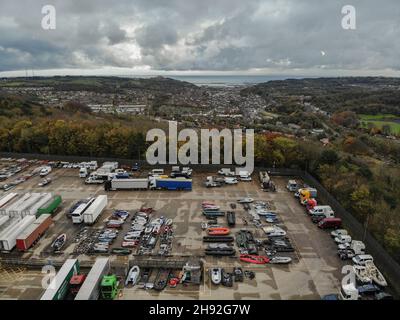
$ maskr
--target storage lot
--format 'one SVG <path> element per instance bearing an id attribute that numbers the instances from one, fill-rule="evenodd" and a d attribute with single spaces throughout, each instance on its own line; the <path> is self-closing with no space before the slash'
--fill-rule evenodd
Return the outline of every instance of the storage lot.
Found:
<path id="1" fill-rule="evenodd" d="M 231 271 L 234 266 L 240 266 L 245 270 L 254 270 L 257 276 L 252 280 L 247 279 L 242 283 L 235 283 L 232 288 L 211 285 L 207 274 L 203 278 L 202 286 L 190 285 L 186 287 L 168 288 L 161 292 L 151 290 L 147 291 L 137 288 L 124 289 L 120 299 L 131 299 L 155 298 L 164 299 L 317 299 L 326 294 L 339 292 L 342 262 L 336 255 L 337 248 L 327 232 L 318 229 L 304 212 L 304 209 L 285 187 L 287 178 L 273 178 L 278 190 L 276 193 L 264 192 L 260 188 L 257 176 L 253 175 L 253 182 L 241 182 L 235 186 L 225 186 L 220 188 L 206 189 L 202 184 L 207 174 L 193 174 L 193 192 L 177 191 L 123 191 L 105 192 L 102 185 L 86 185 L 78 177 L 78 169 L 54 169 L 50 176 L 54 179 L 52 183 L 42 188 L 38 187 L 40 177 L 34 177 L 16 186 L 12 191 L 17 193 L 34 192 L 50 192 L 61 195 L 63 199 L 62 211 L 55 216 L 55 224 L 36 247 L 23 255 L 15 251 L 1 257 L 50 258 L 49 244 L 61 233 L 67 233 L 68 241 L 63 253 L 51 257 L 52 260 L 65 260 L 73 251 L 75 246 L 74 237 L 82 227 L 74 225 L 64 214 L 76 200 L 100 194 L 108 194 L 108 207 L 94 228 L 101 228 L 104 224 L 103 220 L 111 214 L 114 209 L 124 209 L 133 212 L 143 206 L 153 207 L 156 211 L 155 216 L 163 215 L 174 220 L 175 237 L 170 258 L 198 256 L 204 261 L 205 270 L 212 266 L 219 266 Z M 201 222 L 206 220 L 201 213 L 201 203 L 205 200 L 212 201 L 224 211 L 231 209 L 229 205 L 245 195 L 256 200 L 272 201 L 288 235 L 296 249 L 292 256 L 294 261 L 288 265 L 263 265 L 259 266 L 241 263 L 237 257 L 204 257 L 205 244 L 201 241 L 205 233 L 201 228 Z M 261 229 L 256 229 L 250 222 L 248 226 L 243 226 L 241 217 L 249 218 L 241 205 L 236 206 L 236 227 L 232 229 L 233 234 L 243 227 L 253 231 L 256 238 L 261 239 L 265 238 Z M 11 288 L 6 288 L 8 281 L 0 281 L 0 298 L 13 298 Z M 42 295 L 36 288 L 40 288 L 41 274 L 33 272 L 30 278 L 38 298 Z M 219 218 L 218 223 L 227 227 L 225 218 Z M 78 256 L 83 260 L 92 257 Z M 114 246 L 121 246 L 118 239 Z M 21 298 L 19 293 L 14 298 Z"/>

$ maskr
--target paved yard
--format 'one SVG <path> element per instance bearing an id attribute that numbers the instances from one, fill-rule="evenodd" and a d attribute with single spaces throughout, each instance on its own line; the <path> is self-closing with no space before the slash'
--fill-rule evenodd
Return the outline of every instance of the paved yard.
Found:
<path id="1" fill-rule="evenodd" d="M 78 177 L 78 169 L 55 169 L 51 174 L 54 180 L 51 184 L 43 188 L 36 187 L 41 178 L 35 177 L 15 187 L 13 192 L 50 192 L 61 195 L 64 201 L 62 211 L 56 215 L 54 225 L 38 245 L 31 251 L 23 255 L 24 258 L 48 258 L 54 260 L 64 260 L 72 253 L 75 245 L 74 237 L 82 227 L 74 225 L 64 214 L 74 201 L 94 195 L 107 194 L 109 201 L 107 209 L 93 228 L 100 228 L 113 209 L 124 209 L 134 211 L 143 206 L 149 206 L 156 209 L 156 216 L 163 215 L 174 220 L 175 235 L 171 257 L 196 256 L 203 260 L 206 271 L 200 286 L 190 285 L 186 287 L 168 288 L 161 292 L 147 291 L 137 288 L 124 289 L 119 298 L 124 299 L 259 299 L 317 299 L 326 294 L 338 292 L 341 276 L 340 271 L 343 263 L 336 257 L 336 247 L 328 232 L 320 230 L 312 223 L 297 200 L 285 188 L 287 178 L 273 178 L 279 190 L 275 193 L 262 192 L 255 174 L 252 182 L 241 182 L 237 185 L 211 189 L 206 189 L 202 184 L 206 174 L 195 174 L 193 192 L 171 191 L 123 191 L 105 192 L 102 185 L 86 185 Z M 201 202 L 205 200 L 213 201 L 224 210 L 228 210 L 231 203 L 236 203 L 237 198 L 248 196 L 258 200 L 268 200 L 272 202 L 296 250 L 292 255 L 294 261 L 289 265 L 275 265 L 257 266 L 240 263 L 238 257 L 212 257 L 204 256 L 204 245 L 201 238 L 206 234 L 201 228 L 201 222 L 205 220 L 201 213 Z M 20 278 L 16 285 L 11 285 L 9 280 L 1 278 L 4 271 L 0 271 L 0 298 L 39 298 L 42 293 L 40 272 L 19 270 Z M 212 266 L 221 266 L 229 271 L 235 266 L 241 266 L 246 270 L 256 271 L 256 278 L 252 280 L 246 279 L 244 283 L 235 283 L 233 288 L 217 287 L 210 283 L 206 270 Z M 49 258 L 49 245 L 57 235 L 66 232 L 69 240 L 63 254 Z M 265 239 L 263 232 L 252 225 L 244 226 L 240 217 L 248 217 L 242 206 L 238 205 L 235 211 L 237 224 L 231 232 L 235 233 L 242 228 L 252 230 L 257 239 Z M 21 253 L 13 252 L 6 257 L 20 257 Z M 219 218 L 219 223 L 227 225 L 225 219 Z M 114 246 L 120 246 L 120 238 Z M 24 286 L 24 281 L 29 281 L 29 285 Z M 89 259 L 85 255 L 79 259 Z"/>

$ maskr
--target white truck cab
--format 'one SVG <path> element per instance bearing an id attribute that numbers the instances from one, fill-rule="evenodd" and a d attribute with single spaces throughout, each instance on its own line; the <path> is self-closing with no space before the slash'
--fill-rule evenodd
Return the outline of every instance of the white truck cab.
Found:
<path id="1" fill-rule="evenodd" d="M 81 167 L 79 171 L 79 177 L 82 178 L 86 178 L 88 174 L 88 171 L 86 167 Z"/>
<path id="2" fill-rule="evenodd" d="M 287 185 L 286 187 L 290 192 L 294 192 L 298 190 L 299 187 L 296 181 L 297 180 L 289 180 Z"/>

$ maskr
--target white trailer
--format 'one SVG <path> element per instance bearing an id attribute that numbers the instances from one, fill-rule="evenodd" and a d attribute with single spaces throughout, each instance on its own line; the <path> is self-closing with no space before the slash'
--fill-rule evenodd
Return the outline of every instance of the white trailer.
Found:
<path id="1" fill-rule="evenodd" d="M 8 220 L 10 219 L 9 216 L 7 216 L 3 215 L 5 216 L 0 216 L 0 228 L 7 223 Z"/>
<path id="2" fill-rule="evenodd" d="M 22 196 L 23 197 L 18 198 L 15 202 L 11 203 L 10 205 L 5 208 L 6 212 L 7 215 L 11 216 L 10 213 L 10 211 L 14 211 L 15 210 L 24 202 L 29 198 L 30 198 L 31 194 L 29 193 L 27 193 Z"/>
<path id="3" fill-rule="evenodd" d="M 42 196 L 40 193 L 32 193 L 30 197 L 25 201 L 19 205 L 19 206 L 14 209 L 9 211 L 9 215 L 12 216 L 18 216 L 22 217 L 24 216 L 23 212 L 30 207 L 36 203 Z"/>
<path id="4" fill-rule="evenodd" d="M 115 179 L 111 180 L 111 190 L 128 189 L 148 189 L 149 181 L 148 179 L 144 178 L 142 179 Z"/>
<path id="5" fill-rule="evenodd" d="M 67 259 L 63 265 L 57 273 L 44 293 L 41 298 L 41 300 L 63 300 L 68 292 L 69 286 L 69 282 L 73 275 L 78 274 L 80 269 L 79 262 L 77 259 Z"/>
<path id="6" fill-rule="evenodd" d="M 104 162 L 102 165 L 102 167 L 107 167 L 111 169 L 113 171 L 117 169 L 118 169 L 119 164 L 118 162 L 114 162 L 106 161 L 108 162 Z"/>
<path id="7" fill-rule="evenodd" d="M 108 273 L 110 269 L 110 265 L 109 258 L 97 258 L 93 266 L 87 276 L 84 282 L 74 300 L 98 300 L 100 293 L 100 284 L 104 275 Z"/>
<path id="8" fill-rule="evenodd" d="M 0 214 L 6 214 L 6 211 L 1 209 L 5 208 L 6 206 L 10 204 L 13 199 L 19 195 L 16 193 L 10 193 L 1 198 L 0 201 Z"/>
<path id="9" fill-rule="evenodd" d="M 35 216 L 26 216 L 15 225 L 7 232 L 1 235 L 0 240 L 0 242 L 1 250 L 4 251 L 8 252 L 12 250 L 16 245 L 16 240 L 19 235 L 27 228 L 34 223 L 36 219 Z"/>
<path id="10" fill-rule="evenodd" d="M 107 195 L 99 195 L 93 202 L 85 211 L 83 214 L 84 222 L 89 225 L 94 224 L 108 203 L 108 200 Z"/>
<path id="11" fill-rule="evenodd" d="M 11 227 L 17 223 L 21 219 L 19 218 L 11 218 L 7 215 L 8 216 L 2 216 L 9 218 L 6 220 L 2 220 L 4 221 L 0 227 L 0 237 L 1 237 L 3 233 L 7 232 L 8 229 L 9 231 Z"/>
<path id="12" fill-rule="evenodd" d="M 42 207 L 51 200 L 53 196 L 52 193 L 43 193 L 42 195 L 41 193 L 41 198 L 36 202 L 32 205 L 27 208 L 21 212 L 22 216 L 31 215 L 35 215 L 37 214 L 37 210 Z"/>
<path id="13" fill-rule="evenodd" d="M 86 209 L 92 204 L 95 199 L 96 198 L 90 198 L 88 201 L 81 204 L 71 213 L 72 221 L 75 224 L 79 224 L 83 222 L 84 220 L 83 215 Z"/>

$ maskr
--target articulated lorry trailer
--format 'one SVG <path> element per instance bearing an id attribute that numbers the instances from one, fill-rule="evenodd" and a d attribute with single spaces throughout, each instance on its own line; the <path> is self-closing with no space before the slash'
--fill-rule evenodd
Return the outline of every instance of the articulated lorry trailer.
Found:
<path id="1" fill-rule="evenodd" d="M 16 242 L 16 246 L 19 251 L 26 251 L 34 245 L 41 237 L 45 233 L 52 223 L 52 219 L 50 214 L 42 214 L 35 220 L 33 224 L 28 227 L 17 237 Z"/>
<path id="2" fill-rule="evenodd" d="M 124 178 L 122 179 L 113 179 L 110 181 L 106 181 L 105 185 L 105 189 L 106 191 L 115 190 L 135 190 L 148 189 L 149 184 L 149 180 L 146 178 L 138 178 L 136 179 Z"/>
<path id="3" fill-rule="evenodd" d="M 13 208 L 13 210 L 9 210 L 9 215 L 12 216 L 18 216 L 23 217 L 23 216 L 28 214 L 29 212 L 29 208 L 39 201 L 43 196 L 42 194 L 38 193 L 32 193 L 30 197 L 28 198 L 17 207 Z M 37 212 L 33 213 L 36 214 L 36 213 Z"/>
<path id="4" fill-rule="evenodd" d="M 153 190 L 157 189 L 172 190 L 183 190 L 192 191 L 192 179 L 182 178 L 168 178 L 162 177 L 150 176 L 149 178 L 127 179 L 113 179 L 105 183 L 105 191 L 116 190 L 125 190 L 129 189 L 131 190 L 148 189 Z"/>
<path id="5" fill-rule="evenodd" d="M 149 188 L 152 189 L 176 190 L 184 190 L 191 191 L 192 189 L 192 179 L 178 178 L 167 179 L 163 178 L 151 178 L 150 181 Z"/>
<path id="6" fill-rule="evenodd" d="M 56 195 L 53 197 L 39 208 L 37 209 L 36 214 L 38 216 L 42 215 L 43 214 L 54 214 L 54 213 L 60 205 L 62 202 L 62 198 L 60 195 Z"/>
<path id="7" fill-rule="evenodd" d="M 12 217 L 16 216 L 11 213 L 16 210 L 26 201 L 31 197 L 31 193 L 27 193 L 22 196 L 23 197 L 18 198 L 14 201 L 8 205 L 3 208 L 2 207 L 1 213 L 9 216 Z"/>
<path id="8" fill-rule="evenodd" d="M 15 224 L 12 227 L 5 231 L 0 235 L 0 247 L 2 252 L 10 252 L 16 245 L 16 240 L 19 235 L 26 229 L 31 225 L 33 224 L 35 220 L 35 216 L 30 215 L 23 218 Z"/>
<path id="9" fill-rule="evenodd" d="M 69 292 L 69 283 L 71 278 L 75 275 L 79 274 L 80 268 L 79 261 L 76 259 L 67 259 L 61 268 L 53 279 L 43 295 L 42 294 L 41 300 L 63 300 Z"/>
<path id="10" fill-rule="evenodd" d="M 5 209 L 14 199 L 14 198 L 18 196 L 18 194 L 16 193 L 9 193 L 0 199 L 0 214 L 2 215 L 6 215 L 6 211 Z"/>
<path id="11" fill-rule="evenodd" d="M 36 217 L 37 211 L 40 208 L 52 199 L 52 194 L 50 193 L 43 193 L 40 198 L 31 205 L 23 210 L 21 210 L 21 216 L 31 215 L 35 215 Z"/>
<path id="12" fill-rule="evenodd" d="M 107 195 L 99 195 L 90 205 L 83 213 L 83 219 L 84 223 L 91 225 L 95 223 L 100 215 L 107 205 L 108 204 L 108 200 Z"/>
<path id="13" fill-rule="evenodd" d="M 76 296 L 74 300 L 98 300 L 100 293 L 101 287 L 101 283 L 103 276 L 107 275 L 110 269 L 110 263 L 109 258 L 97 258 L 93 266 L 87 276 Z"/>

